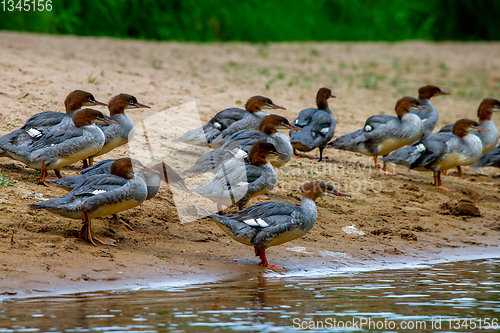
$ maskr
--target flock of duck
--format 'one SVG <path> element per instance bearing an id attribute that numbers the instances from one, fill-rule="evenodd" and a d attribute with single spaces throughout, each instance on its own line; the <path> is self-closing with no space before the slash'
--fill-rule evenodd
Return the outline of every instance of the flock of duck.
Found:
<path id="1" fill-rule="evenodd" d="M 486 97 L 480 104 L 478 111 L 479 122 L 463 118 L 433 134 L 439 113 L 429 100 L 434 96 L 449 94 L 434 86 L 428 85 L 420 88 L 418 98 L 405 96 L 396 102 L 396 116 L 376 115 L 368 118 L 362 128 L 331 141 L 335 133 L 336 121 L 327 101 L 334 96 L 329 88 L 320 88 L 316 97 L 317 107 L 304 109 L 291 123 L 284 117 L 266 111 L 283 109 L 264 96 L 253 96 L 246 102 L 245 109 L 231 108 L 220 111 L 204 126 L 189 131 L 173 141 L 184 144 L 208 147 L 212 149 L 199 157 L 193 166 L 182 172 L 185 178 L 209 172 L 215 173 L 211 181 L 189 190 L 182 177 L 164 162 L 148 166 L 133 158 L 106 159 L 94 165 L 94 159 L 128 142 L 134 136 L 134 125 L 124 110 L 150 107 L 137 101 L 134 96 L 122 93 L 112 98 L 107 104 L 97 101 L 92 94 L 81 90 L 72 91 L 65 100 L 66 113 L 50 111 L 35 114 L 20 128 L 0 138 L 0 156 L 15 159 L 34 169 L 39 169 L 38 183 L 62 188 L 70 191 L 66 195 L 29 206 L 34 209 L 43 209 L 70 218 L 84 220 L 79 237 L 95 245 L 95 240 L 107 245 L 116 245 L 114 240 L 97 237 L 91 229 L 91 218 L 111 215 L 121 221 L 116 214 L 139 205 L 155 196 L 162 181 L 191 194 L 196 193 L 217 203 L 218 214 L 207 213 L 232 239 L 249 246 L 253 246 L 262 266 L 282 268 L 268 264 L 264 249 L 304 236 L 314 225 L 318 216 L 315 201 L 320 195 L 349 196 L 338 191 L 330 184 L 320 181 L 307 182 L 301 186 L 302 198 L 300 206 L 268 200 L 243 209 L 250 199 L 264 196 L 276 186 L 277 178 L 274 168 L 283 166 L 295 155 L 319 149 L 319 162 L 323 161 L 323 150 L 328 147 L 357 152 L 374 157 L 376 171 L 389 174 L 386 163 L 397 163 L 419 171 L 433 171 L 435 187 L 451 190 L 442 185 L 441 172 L 455 167 L 468 166 L 478 167 L 491 166 L 500 167 L 500 146 L 495 147 L 500 135 L 492 120 L 492 113 L 500 110 L 500 101 Z M 62 177 L 61 168 L 83 160 L 83 168 L 78 176 Z M 222 206 L 238 205 L 238 212 L 225 215 Z M 109 117 L 89 106 L 106 105 L 109 110 Z M 383 156 L 383 169 L 378 167 L 378 156 Z M 57 179 L 48 177 L 48 170 L 54 170 Z M 289 137 L 278 130 L 289 129 Z"/>

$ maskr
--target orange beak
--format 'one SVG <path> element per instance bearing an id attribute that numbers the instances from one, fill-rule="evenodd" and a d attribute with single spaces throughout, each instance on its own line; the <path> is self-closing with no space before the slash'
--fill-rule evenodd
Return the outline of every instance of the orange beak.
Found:
<path id="1" fill-rule="evenodd" d="M 93 105 L 96 105 L 107 106 L 107 104 L 96 100 L 94 100 L 93 103 Z"/>
<path id="2" fill-rule="evenodd" d="M 285 154 L 284 154 L 276 152 L 272 152 L 270 153 L 276 156 L 284 156 L 285 157 L 289 155 Z"/>
<path id="3" fill-rule="evenodd" d="M 430 109 L 423 107 L 418 107 L 419 110 L 432 111 Z"/>
<path id="4" fill-rule="evenodd" d="M 137 103 L 134 105 L 138 108 L 151 108 L 151 107 L 141 103 Z"/>
<path id="5" fill-rule="evenodd" d="M 289 129 L 300 130 L 304 130 L 301 128 L 290 125 L 285 125 L 285 127 L 287 127 Z"/>
<path id="6" fill-rule="evenodd" d="M 281 109 L 286 110 L 286 108 L 280 106 L 275 104 L 272 104 L 272 109 Z"/>
<path id="7" fill-rule="evenodd" d="M 489 129 L 482 128 L 480 127 L 475 128 L 479 131 L 489 131 Z"/>
<path id="8" fill-rule="evenodd" d="M 439 94 L 444 95 L 450 95 L 450 93 L 441 91 L 441 93 Z"/>
<path id="9" fill-rule="evenodd" d="M 160 172 L 156 170 L 149 168 L 145 167 L 143 168 L 139 171 L 144 172 L 148 172 L 153 173 L 160 174 Z"/>
<path id="10" fill-rule="evenodd" d="M 117 122 L 109 120 L 103 120 L 103 123 L 118 124 Z"/>

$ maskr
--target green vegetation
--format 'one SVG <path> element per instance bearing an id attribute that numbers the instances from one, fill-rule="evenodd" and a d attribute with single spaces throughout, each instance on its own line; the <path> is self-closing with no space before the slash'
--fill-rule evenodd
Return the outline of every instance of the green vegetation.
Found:
<path id="1" fill-rule="evenodd" d="M 500 21 L 497 16 L 500 11 L 500 1 L 490 0 L 422 0 L 416 1 L 396 0 L 292 0 L 284 2 L 279 0 L 245 0 L 241 1 L 225 0 L 165 0 L 73 0 L 73 1 L 52 1 L 53 11 L 35 12 L 1 12 L 0 29 L 59 34 L 68 34 L 163 40 L 200 41 L 230 40 L 243 41 L 336 40 L 385 40 L 392 41 L 410 39 L 445 40 L 497 40 L 500 35 Z M 311 56 L 321 55 L 317 49 L 310 49 Z M 263 47 L 259 54 L 268 53 Z M 153 68 L 158 65 L 153 58 Z"/>
<path id="2" fill-rule="evenodd" d="M 6 179 L 3 173 L 1 173 L 0 176 L 0 186 L 13 186 L 13 181 L 11 180 Z"/>

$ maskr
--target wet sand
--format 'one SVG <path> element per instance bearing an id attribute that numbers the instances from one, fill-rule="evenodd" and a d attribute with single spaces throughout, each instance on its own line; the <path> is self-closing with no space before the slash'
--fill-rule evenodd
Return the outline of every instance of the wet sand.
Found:
<path id="1" fill-rule="evenodd" d="M 434 83 L 452 95 L 433 98 L 432 103 L 441 112 L 438 128 L 464 116 L 475 119 L 477 107 L 484 96 L 499 98 L 500 43 L 428 43 L 424 42 L 378 43 L 188 44 L 25 34 L 0 32 L 1 79 L 0 84 L 0 136 L 21 126 L 30 115 L 47 110 L 63 111 L 63 100 L 71 90 L 80 89 L 92 92 L 96 99 L 106 101 L 119 92 L 128 92 L 157 112 L 194 101 L 204 122 L 221 109 L 243 104 L 249 96 L 260 94 L 287 108 L 281 114 L 292 120 L 304 108 L 314 106 L 316 91 L 322 86 L 330 87 L 337 98 L 330 103 L 338 123 L 335 137 L 359 129 L 370 114 L 393 114 L 396 100 L 405 95 L 416 96 L 418 87 Z M 324 197 L 317 200 L 319 219 L 312 231 L 303 238 L 266 250 L 270 264 L 285 266 L 290 272 L 323 269 L 332 270 L 381 264 L 419 262 L 429 259 L 440 260 L 472 253 L 497 254 L 500 235 L 499 199 L 500 171 L 494 168 L 484 168 L 484 175 L 466 167 L 464 179 L 444 177 L 444 185 L 457 189 L 454 193 L 432 188 L 432 173 L 421 173 L 396 167 L 397 177 L 375 173 L 371 157 L 327 148 L 325 154 L 330 160 L 322 164 L 315 161 L 319 154 L 316 150 L 303 157 L 295 157 L 285 166 L 277 170 L 278 185 L 268 196 L 273 200 L 299 204 L 298 186 L 312 179 L 334 182 L 339 190 L 352 195 L 352 199 Z M 268 270 L 258 266 L 252 249 L 234 241 L 208 219 L 181 224 L 169 188 L 162 188 L 156 197 L 136 208 L 120 214 L 136 231 L 130 231 L 120 224 L 101 217 L 92 221 L 96 234 L 118 239 L 118 247 L 93 246 L 77 238 L 82 223 L 40 211 L 29 210 L 26 204 L 38 202 L 33 192 L 48 198 L 64 195 L 66 191 L 34 185 L 35 171 L 7 158 L 0 158 L 0 171 L 4 180 L 0 185 L 0 294 L 27 295 L 143 286 L 153 283 L 180 283 L 203 282 L 254 275 Z M 100 159 L 127 156 L 128 148 L 123 145 Z M 148 116 L 147 111 L 135 110 L 127 113 L 136 123 Z M 63 175 L 77 175 L 80 164 L 62 169 Z M 350 235 L 341 229 L 353 225 L 365 235 Z"/>

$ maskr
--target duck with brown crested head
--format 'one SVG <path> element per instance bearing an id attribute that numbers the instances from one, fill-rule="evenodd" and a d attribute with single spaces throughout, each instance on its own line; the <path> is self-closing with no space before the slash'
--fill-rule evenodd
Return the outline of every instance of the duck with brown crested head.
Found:
<path id="1" fill-rule="evenodd" d="M 148 168 L 158 171 L 160 173 L 153 173 L 149 172 L 145 173 L 141 172 L 136 173 L 137 176 L 143 178 L 147 185 L 148 193 L 146 200 L 153 198 L 157 194 L 162 181 L 172 186 L 189 193 L 190 192 L 181 176 L 167 164 L 163 162 L 159 162 Z M 80 175 L 76 176 L 71 176 L 53 180 L 46 181 L 52 186 L 58 187 L 70 191 L 82 183 L 87 178 L 96 175 L 101 175 L 110 174 L 112 164 L 118 159 L 109 159 L 100 161 L 93 166 L 80 171 Z"/>
<path id="2" fill-rule="evenodd" d="M 338 191 L 331 185 L 327 183 L 319 181 L 313 181 L 306 183 L 301 187 L 302 199 L 300 206 L 282 202 L 262 202 L 232 214 L 222 216 L 215 214 L 208 216 L 216 222 L 219 227 L 235 240 L 245 245 L 252 246 L 255 248 L 255 255 L 260 257 L 261 261 L 259 265 L 272 268 L 283 269 L 282 267 L 269 265 L 265 253 L 267 248 L 285 243 L 301 237 L 310 231 L 316 222 L 318 214 L 315 201 L 320 195 L 343 196 L 351 197 Z"/>
<path id="3" fill-rule="evenodd" d="M 125 114 L 125 110 L 144 108 L 151 108 L 147 105 L 139 103 L 135 97 L 129 94 L 121 93 L 112 98 L 108 103 L 108 108 L 111 115 L 106 119 L 116 122 L 116 124 L 99 124 L 98 126 L 103 132 L 105 136 L 105 143 L 102 149 L 96 154 L 90 157 L 88 163 L 89 167 L 93 165 L 93 158 L 107 153 L 113 149 L 127 143 L 134 137 L 134 125 L 132 120 Z"/>
<path id="4" fill-rule="evenodd" d="M 12 157 L 27 165 L 28 167 L 42 170 L 38 181 L 43 183 L 47 174 L 47 170 L 55 170 L 57 178 L 61 177 L 60 172 L 61 168 L 93 155 L 99 151 L 104 144 L 105 140 L 104 133 L 94 124 L 101 123 L 115 123 L 106 119 L 102 112 L 87 108 L 74 113 L 72 117 L 73 122 L 72 126 L 57 126 L 43 136 L 37 141 L 30 145 L 26 146 L 4 147 Z"/>
<path id="5" fill-rule="evenodd" d="M 181 176 L 176 173 L 170 166 L 163 162 L 159 162 L 148 168 L 150 169 L 158 171 L 158 173 L 152 172 L 137 172 L 134 174 L 143 179 L 147 187 L 147 193 L 146 200 L 149 200 L 157 194 L 161 185 L 161 181 L 163 181 L 169 185 L 191 194 L 184 181 Z M 50 186 L 62 188 L 68 191 L 72 190 L 83 183 L 90 177 L 97 175 L 110 175 L 113 164 L 119 159 L 108 159 L 106 160 L 100 161 L 94 166 L 81 170 L 79 176 L 71 176 L 53 180 L 47 180 L 46 183 Z M 113 219 L 122 223 L 131 230 L 134 230 L 127 222 L 120 218 L 115 214 L 113 214 Z"/>
<path id="6" fill-rule="evenodd" d="M 433 96 L 446 95 L 450 93 L 442 91 L 439 87 L 432 85 L 427 85 L 422 87 L 418 91 L 419 95 L 418 98 L 420 102 L 422 107 L 429 109 L 431 111 L 419 110 L 413 110 L 410 112 L 417 115 L 421 118 L 424 128 L 424 135 L 431 133 L 434 129 L 436 125 L 439 118 L 439 114 L 436 108 L 432 104 L 430 100 Z"/>
<path id="7" fill-rule="evenodd" d="M 103 105 L 107 104 L 97 101 L 91 93 L 80 90 L 75 90 L 68 94 L 64 102 L 66 113 L 51 111 L 47 111 L 36 114 L 29 118 L 21 128 L 13 131 L 6 135 L 0 138 L 0 147 L 6 146 L 8 149 L 17 146 L 26 146 L 31 144 L 57 126 L 72 125 L 72 117 L 75 112 L 86 106 Z M 0 148 L 0 157 L 12 157 L 9 153 Z"/>
<path id="8" fill-rule="evenodd" d="M 266 194 L 273 189 L 277 181 L 277 177 L 274 169 L 267 159 L 270 155 L 277 156 L 283 156 L 284 154 L 279 153 L 274 145 L 263 141 L 259 141 L 249 150 L 248 159 L 234 158 L 224 163 L 224 165 L 213 177 L 209 183 L 201 185 L 191 190 L 217 203 L 219 213 L 222 213 L 222 205 L 229 206 L 239 204 L 239 209 L 243 209 L 244 205 L 252 198 L 258 196 Z"/>
<path id="9" fill-rule="evenodd" d="M 384 173 L 388 173 L 385 162 L 382 171 L 378 166 L 378 155 L 384 156 L 401 147 L 411 144 L 421 138 L 423 133 L 423 125 L 419 116 L 409 112 L 415 110 L 430 110 L 421 106 L 419 100 L 412 97 L 406 96 L 397 101 L 395 109 L 397 117 L 382 114 L 373 116 L 367 119 L 363 128 L 357 131 L 344 135 L 329 143 L 327 147 L 357 152 L 370 156 L 373 156 L 376 170 Z"/>
<path id="10" fill-rule="evenodd" d="M 205 125 L 199 128 L 191 130 L 180 137 L 174 140 L 174 142 L 181 142 L 206 147 L 216 148 L 221 147 L 227 137 L 241 130 L 248 129 L 256 130 L 262 117 L 269 115 L 265 110 L 278 109 L 286 110 L 285 108 L 275 104 L 271 99 L 263 96 L 253 96 L 246 102 L 244 110 L 239 108 L 229 108 L 219 112 Z"/>
<path id="11" fill-rule="evenodd" d="M 287 136 L 279 131 L 279 129 L 296 129 L 301 130 L 300 128 L 292 126 L 286 118 L 282 116 L 272 114 L 262 118 L 259 124 L 259 130 L 242 130 L 230 136 L 221 147 L 204 154 L 199 158 L 192 167 L 184 171 L 183 174 L 195 175 L 219 169 L 225 161 L 237 157 L 242 159 L 247 157 L 250 150 L 258 141 L 263 141 L 271 143 L 276 147 L 277 151 L 285 155 L 282 156 L 272 156 L 269 160 L 272 165 L 279 168 L 290 160 L 293 153 L 293 149 Z"/>
<path id="12" fill-rule="evenodd" d="M 480 127 L 478 122 L 467 119 L 461 119 L 454 124 L 452 133 L 434 133 L 424 137 L 410 146 L 399 149 L 383 159 L 386 162 L 401 164 L 418 171 L 434 171 L 434 186 L 445 189 L 450 190 L 449 188 L 442 186 L 441 179 L 441 172 L 457 166 L 466 166 L 474 164 L 481 157 L 482 151 L 482 144 L 480 139 L 475 135 L 470 134 L 470 132 L 477 131 L 489 131 Z"/>
<path id="13" fill-rule="evenodd" d="M 332 111 L 328 104 L 328 98 L 335 98 L 330 89 L 326 88 L 320 88 L 317 93 L 316 100 L 317 108 L 310 108 L 300 111 L 299 116 L 292 121 L 292 125 L 301 128 L 303 131 L 290 130 L 290 139 L 295 155 L 299 155 L 296 151 L 307 152 L 319 147 L 320 156 L 318 161 L 322 161 L 323 157 L 323 151 L 327 144 L 333 137 L 335 132 L 336 122 Z"/>
<path id="14" fill-rule="evenodd" d="M 111 166 L 110 174 L 104 174 L 94 175 L 87 178 L 67 195 L 36 204 L 30 204 L 29 207 L 35 209 L 44 209 L 56 214 L 73 219 L 83 219 L 83 224 L 80 234 L 81 238 L 95 245 L 94 239 L 106 245 L 114 245 L 115 241 L 108 239 L 103 239 L 96 237 L 91 227 L 91 218 L 116 214 L 122 211 L 136 207 L 146 200 L 147 194 L 147 188 L 146 184 L 142 178 L 135 175 L 139 172 L 152 172 L 158 174 L 158 171 L 147 168 L 140 162 L 134 159 L 128 158 L 122 158 L 113 162 Z"/>
<path id="15" fill-rule="evenodd" d="M 499 132 L 492 119 L 493 113 L 500 111 L 500 100 L 489 98 L 485 98 L 479 105 L 477 113 L 480 127 L 489 130 L 487 131 L 481 131 L 472 133 L 480 138 L 484 149 L 482 151 L 483 155 L 478 162 L 471 166 L 476 167 L 487 166 L 485 161 L 492 161 L 491 156 L 494 156 L 494 152 L 492 155 L 487 155 L 497 144 L 499 137 Z M 453 128 L 454 124 L 450 124 L 442 128 L 439 132 L 451 132 Z M 460 167 L 457 167 L 458 171 L 458 177 L 462 177 L 463 173 Z"/>

